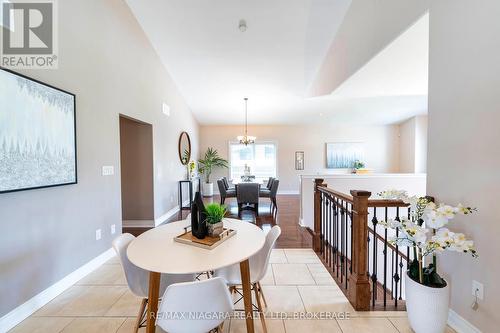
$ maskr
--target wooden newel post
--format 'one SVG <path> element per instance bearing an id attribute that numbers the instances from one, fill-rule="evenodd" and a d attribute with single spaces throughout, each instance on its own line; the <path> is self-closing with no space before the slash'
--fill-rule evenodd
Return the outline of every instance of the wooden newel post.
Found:
<path id="1" fill-rule="evenodd" d="M 321 243 L 320 239 L 321 233 L 321 194 L 318 187 L 326 187 L 327 185 L 323 183 L 324 179 L 315 179 L 314 190 L 314 219 L 313 242 L 313 248 L 315 252 L 320 252 L 321 248 Z"/>
<path id="2" fill-rule="evenodd" d="M 353 230 L 352 237 L 352 273 L 349 280 L 348 289 L 348 297 L 350 302 L 357 311 L 369 310 L 371 296 L 369 279 L 367 270 L 368 264 L 368 252 L 367 248 L 368 230 L 368 200 L 372 192 L 355 190 L 351 190 L 350 193 L 353 197 L 352 216 L 352 226 Z"/>

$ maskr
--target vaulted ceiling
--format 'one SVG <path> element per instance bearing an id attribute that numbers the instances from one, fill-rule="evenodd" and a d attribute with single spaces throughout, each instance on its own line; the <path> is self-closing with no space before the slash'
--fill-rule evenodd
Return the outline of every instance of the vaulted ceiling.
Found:
<path id="1" fill-rule="evenodd" d="M 428 33 L 425 20 L 413 25 L 407 32 L 387 37 L 390 43 L 370 50 L 373 54 L 361 68 L 355 68 L 342 85 L 322 96 L 311 97 L 310 90 L 317 82 L 338 32 L 346 29 L 344 19 L 357 14 L 350 0 L 304 0 L 300 1 L 280 0 L 218 0 L 210 1 L 188 0 L 126 0 L 130 7 L 198 120 L 202 124 L 241 124 L 244 116 L 243 97 L 249 97 L 249 122 L 255 124 L 283 124 L 322 121 L 329 118 L 333 121 L 350 121 L 361 120 L 365 122 L 386 123 L 396 122 L 426 110 L 427 62 Z M 244 33 L 238 29 L 240 19 L 246 20 L 247 29 Z"/>

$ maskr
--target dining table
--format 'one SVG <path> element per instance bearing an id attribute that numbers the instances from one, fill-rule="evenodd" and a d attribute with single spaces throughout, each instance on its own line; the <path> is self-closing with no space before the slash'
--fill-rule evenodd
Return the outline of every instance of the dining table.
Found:
<path id="1" fill-rule="evenodd" d="M 263 248 L 265 241 L 264 231 L 252 223 L 226 217 L 223 221 L 224 228 L 235 230 L 236 234 L 229 238 L 213 249 L 206 249 L 191 245 L 178 242 L 174 240 L 175 237 L 184 233 L 186 227 L 190 226 L 190 220 L 183 220 L 169 223 L 146 231 L 131 242 L 127 249 L 127 256 L 133 264 L 149 272 L 149 290 L 146 323 L 146 332 L 151 333 L 155 332 L 159 298 L 160 278 L 162 273 L 171 274 L 193 274 L 216 270 L 230 265 L 239 264 L 240 268 L 242 284 L 247 333 L 254 333 L 254 329 L 250 275 L 249 258 Z"/>

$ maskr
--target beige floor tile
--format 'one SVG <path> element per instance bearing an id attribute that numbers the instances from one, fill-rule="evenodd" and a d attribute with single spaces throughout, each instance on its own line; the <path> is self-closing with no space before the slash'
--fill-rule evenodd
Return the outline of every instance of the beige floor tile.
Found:
<path id="1" fill-rule="evenodd" d="M 284 312 L 288 313 L 293 312 L 302 312 L 305 310 L 299 293 L 296 286 L 263 286 L 264 294 L 268 305 L 267 312 Z"/>
<path id="2" fill-rule="evenodd" d="M 108 260 L 105 264 L 121 264 L 120 260 L 119 260 L 118 256 L 114 255 L 116 256 L 114 256 Z"/>
<path id="3" fill-rule="evenodd" d="M 356 317 L 348 319 L 342 320 L 337 320 L 341 328 L 343 333 L 398 333 L 398 332 L 391 322 L 386 318 L 379 318 Z"/>
<path id="4" fill-rule="evenodd" d="M 388 318 L 400 333 L 413 333 L 415 332 L 411 329 L 410 324 L 407 317 L 390 317 Z M 448 327 L 447 327 L 445 331 L 445 333 L 455 333 L 455 332 L 452 328 Z"/>
<path id="5" fill-rule="evenodd" d="M 325 272 L 327 273 L 314 273 L 312 274 L 313 278 L 316 283 L 316 285 L 336 285 L 336 283 L 330 274 L 331 273 Z"/>
<path id="6" fill-rule="evenodd" d="M 103 265 L 93 272 L 78 282 L 77 285 L 126 285 L 126 280 L 121 265 L 110 264 L 108 265 Z"/>
<path id="7" fill-rule="evenodd" d="M 327 270 L 323 264 L 321 263 L 314 263 L 310 264 L 307 264 L 308 267 L 310 271 L 313 275 L 316 274 L 322 274 L 327 273 L 329 274 Z"/>
<path id="8" fill-rule="evenodd" d="M 406 311 L 355 311 L 353 315 L 351 316 L 360 317 L 376 317 L 389 318 L 387 317 L 395 318 L 404 317 L 406 319 L 407 315 Z"/>
<path id="9" fill-rule="evenodd" d="M 348 312 L 352 314 L 354 310 L 347 299 L 342 292 L 337 286 L 297 286 L 305 307 L 308 312 L 319 312 L 323 311 L 334 312 Z"/>
<path id="10" fill-rule="evenodd" d="M 336 320 L 295 320 L 289 319 L 284 321 L 286 333 L 293 333 L 316 332 L 341 333 L 342 332 Z"/>
<path id="11" fill-rule="evenodd" d="M 71 303 L 80 297 L 88 290 L 92 287 L 90 286 L 72 286 L 33 314 L 33 316 L 57 316 L 59 311 L 63 309 Z"/>
<path id="12" fill-rule="evenodd" d="M 270 257 L 269 263 L 287 263 L 287 259 L 285 255 L 285 253 L 283 249 L 273 249 Z"/>
<path id="13" fill-rule="evenodd" d="M 267 333 L 285 333 L 284 325 L 282 320 L 272 319 L 274 320 L 268 319 L 266 321 Z M 246 322 L 241 319 L 232 319 L 230 325 L 230 333 L 246 333 Z M 262 325 L 260 319 L 254 319 L 254 325 L 256 333 L 262 333 L 263 331 Z"/>
<path id="14" fill-rule="evenodd" d="M 260 280 L 261 285 L 275 285 L 275 281 L 272 266 L 268 264 L 268 268 L 264 277 L 261 281 Z"/>
<path id="15" fill-rule="evenodd" d="M 112 306 L 106 313 L 105 316 L 124 317 L 132 317 L 137 316 L 140 308 L 142 298 L 136 296 L 127 290 Z"/>
<path id="16" fill-rule="evenodd" d="M 127 318 L 95 318 L 77 318 L 70 323 L 62 332 L 63 333 L 115 333 L 120 327 L 124 322 Z"/>
<path id="17" fill-rule="evenodd" d="M 74 286 L 53 300 L 37 312 L 37 316 L 103 316 L 118 300 L 128 289 L 124 286 Z"/>
<path id="18" fill-rule="evenodd" d="M 127 318 L 125 322 L 119 328 L 116 333 L 134 333 L 135 322 L 136 318 Z M 156 327 L 155 333 L 165 333 L 160 327 Z M 146 329 L 147 328 L 143 327 L 139 329 L 138 333 L 146 333 Z"/>
<path id="19" fill-rule="evenodd" d="M 314 251 L 306 249 L 284 249 L 284 250 L 287 260 L 288 263 L 297 263 L 310 264 L 314 263 L 321 264 L 320 260 L 317 256 Z"/>
<path id="20" fill-rule="evenodd" d="M 62 331 L 74 318 L 68 317 L 29 317 L 11 330 L 10 329 L 9 333 L 57 333 Z"/>
<path id="21" fill-rule="evenodd" d="M 314 285 L 315 281 L 312 276 L 306 264 L 272 264 L 276 285 Z"/>

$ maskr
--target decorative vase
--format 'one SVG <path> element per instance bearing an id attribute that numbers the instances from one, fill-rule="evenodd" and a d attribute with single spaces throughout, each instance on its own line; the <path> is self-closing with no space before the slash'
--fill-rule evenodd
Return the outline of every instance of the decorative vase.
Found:
<path id="1" fill-rule="evenodd" d="M 222 233 L 223 229 L 223 222 L 221 221 L 219 222 L 214 224 L 210 223 L 207 224 L 208 228 L 208 235 L 211 237 L 216 237 L 220 235 Z"/>
<path id="2" fill-rule="evenodd" d="M 191 229 L 192 235 L 199 239 L 203 239 L 207 234 L 206 212 L 205 208 L 200 192 L 196 192 L 191 208 Z"/>
<path id="3" fill-rule="evenodd" d="M 449 304 L 450 290 L 449 285 L 442 288 L 434 288 L 423 285 L 415 281 L 406 274 L 405 275 L 406 305 L 409 322 L 412 329 L 417 333 L 441 333 L 445 332 L 449 310 Z"/>
<path id="4" fill-rule="evenodd" d="M 203 185 L 203 196 L 208 197 L 212 197 L 213 195 L 213 183 L 208 183 L 204 182 Z"/>

